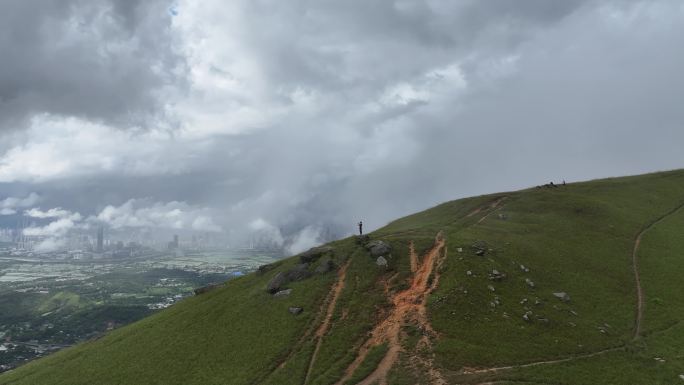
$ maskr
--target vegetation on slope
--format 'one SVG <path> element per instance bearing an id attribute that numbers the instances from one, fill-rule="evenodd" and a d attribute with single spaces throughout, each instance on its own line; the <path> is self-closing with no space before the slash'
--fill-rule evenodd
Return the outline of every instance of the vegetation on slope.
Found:
<path id="1" fill-rule="evenodd" d="M 684 270 L 684 210 L 675 210 L 684 203 L 684 170 L 542 188 L 452 201 L 396 221 L 370 235 L 372 239 L 381 239 L 393 245 L 387 268 L 378 266 L 360 241 L 351 238 L 332 243 L 335 263 L 346 268 L 289 284 L 291 295 L 275 297 L 264 290 L 270 279 L 300 262 L 294 257 L 284 261 L 273 270 L 232 280 L 223 287 L 186 300 L 171 308 L 91 342 L 58 353 L 0 376 L 0 384 L 226 384 L 307 384 L 366 383 L 372 380 L 390 384 L 508 382 L 512 383 L 625 384 L 633 383 L 670 384 L 682 381 L 684 341 L 684 299 L 679 283 Z M 635 255 L 644 299 L 640 333 L 636 335 L 637 293 L 632 254 L 638 234 L 642 238 Z M 305 309 L 297 317 L 288 312 L 291 305 Z M 569 302 L 553 295 L 560 292 L 568 293 Z M 329 294 L 341 286 L 338 296 Z"/>

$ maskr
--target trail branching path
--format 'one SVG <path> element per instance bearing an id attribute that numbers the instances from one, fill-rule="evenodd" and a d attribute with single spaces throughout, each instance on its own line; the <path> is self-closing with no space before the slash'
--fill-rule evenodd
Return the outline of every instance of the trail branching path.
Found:
<path id="1" fill-rule="evenodd" d="M 350 260 L 348 260 L 338 272 L 338 278 L 329 295 L 329 299 L 326 301 L 327 307 L 324 318 L 322 322 L 316 331 L 314 337 L 316 340 L 316 345 L 313 353 L 310 359 L 304 383 L 305 385 L 309 382 L 311 373 L 319 352 L 323 339 L 323 338 L 330 328 L 330 322 L 336 306 L 337 301 L 345 285 L 346 273 Z"/>
<path id="2" fill-rule="evenodd" d="M 633 341 L 639 338 L 641 334 L 641 326 L 643 317 L 644 303 L 644 298 L 638 266 L 638 251 L 643 235 L 659 223 L 684 208 L 684 204 L 681 204 L 644 227 L 636 236 L 632 252 L 632 262 L 636 285 L 637 297 L 637 307 L 635 323 L 633 335 Z"/>
<path id="3" fill-rule="evenodd" d="M 643 235 L 659 223 L 678 212 L 684 207 L 683 203 L 659 217 L 642 228 L 637 234 L 635 238 L 632 250 L 632 262 L 637 294 L 637 303 L 635 323 L 632 339 L 635 340 L 639 338 L 641 334 L 641 326 L 643 317 L 644 303 L 644 296 L 638 266 L 638 250 L 640 246 Z M 533 362 L 525 364 L 479 369 L 464 368 L 464 374 L 479 374 L 530 367 L 567 362 L 579 359 L 589 358 L 620 350 L 624 350 L 625 346 L 621 346 L 605 349 L 595 352 L 571 356 L 566 358 Z"/>
<path id="4" fill-rule="evenodd" d="M 371 333 L 371 337 L 360 347 L 356 358 L 347 368 L 343 377 L 336 385 L 342 385 L 351 378 L 356 370 L 363 362 L 372 348 L 387 343 L 387 352 L 373 372 L 360 382 L 359 385 L 369 385 L 375 383 L 386 385 L 388 373 L 397 360 L 402 349 L 401 342 L 401 328 L 407 321 L 413 321 L 429 334 L 434 334 L 427 318 L 426 308 L 427 296 L 436 286 L 439 276 L 436 268 L 446 257 L 446 250 L 445 243 L 441 231 L 436 237 L 434 245 L 423 257 L 420 262 L 411 247 L 411 266 L 413 274 L 409 288 L 394 295 L 392 299 L 393 306 L 388 316 L 377 325 Z M 446 384 L 437 370 L 430 367 L 429 372 L 433 378 L 433 382 L 439 384 Z M 429 338 L 425 335 L 420 343 L 429 343 Z M 428 278 L 435 272 L 432 281 Z"/>

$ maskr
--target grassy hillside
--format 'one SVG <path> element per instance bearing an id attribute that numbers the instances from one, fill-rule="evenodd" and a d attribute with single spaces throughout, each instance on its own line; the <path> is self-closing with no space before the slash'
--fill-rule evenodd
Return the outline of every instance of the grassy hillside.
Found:
<path id="1" fill-rule="evenodd" d="M 438 383 L 557 384 L 684 384 L 684 291 L 681 286 L 684 273 L 684 198 L 684 170 L 661 173 L 531 189 L 458 200 L 397 220 L 370 235 L 370 241 L 382 240 L 391 246 L 391 253 L 384 253 L 388 266 L 378 266 L 369 241 L 354 237 L 330 243 L 331 250 L 307 265 L 308 278 L 282 285 L 293 290 L 289 295 L 271 295 L 265 288 L 277 274 L 290 271 L 301 261 L 297 255 L 266 271 L 231 280 L 220 288 L 195 296 L 141 321 L 112 332 L 102 338 L 57 353 L 0 376 L 0 384 L 418 384 Z M 337 267 L 329 272 L 314 272 L 330 259 Z M 290 314 L 289 307 L 304 308 L 299 315 Z"/>

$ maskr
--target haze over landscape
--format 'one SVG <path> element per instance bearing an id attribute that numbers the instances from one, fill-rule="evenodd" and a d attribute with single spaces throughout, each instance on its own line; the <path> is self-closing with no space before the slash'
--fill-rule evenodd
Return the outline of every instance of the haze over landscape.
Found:
<path id="1" fill-rule="evenodd" d="M 80 381 L 98 381 L 105 372 L 115 384 L 145 377 L 144 383 L 224 383 L 228 371 L 234 383 L 364 384 L 554 382 L 571 373 L 571 383 L 589 384 L 601 364 L 614 365 L 598 383 L 624 383 L 628 377 L 665 384 L 684 378 L 678 331 L 684 318 L 679 285 L 657 282 L 684 268 L 679 260 L 684 157 L 684 3 L 678 0 L 380 0 L 376 1 L 176 0 L 6 0 L 0 15 L 0 368 L 0 383 L 76 383 L 69 373 L 92 368 Z M 167 336 L 186 332 L 211 344 L 192 367 L 167 367 L 171 350 L 193 352 L 197 347 Z M 116 371 L 110 363 L 126 365 L 137 356 L 148 370 Z M 359 220 L 370 237 L 355 236 Z M 547 371 L 535 367 L 560 363 Z M 62 349 L 51 357 L 23 364 Z"/>

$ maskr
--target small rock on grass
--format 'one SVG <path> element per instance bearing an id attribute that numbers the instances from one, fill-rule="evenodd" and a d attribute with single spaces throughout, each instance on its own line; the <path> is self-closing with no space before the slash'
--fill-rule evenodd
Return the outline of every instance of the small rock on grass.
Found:
<path id="1" fill-rule="evenodd" d="M 291 314 L 296 315 L 297 315 L 303 312 L 303 308 L 301 307 L 289 307 L 288 310 Z"/>

